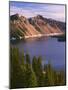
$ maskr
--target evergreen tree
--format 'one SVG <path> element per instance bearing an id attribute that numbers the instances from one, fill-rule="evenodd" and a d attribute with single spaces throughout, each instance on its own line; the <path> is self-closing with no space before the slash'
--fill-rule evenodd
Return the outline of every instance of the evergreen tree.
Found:
<path id="1" fill-rule="evenodd" d="M 37 74 L 38 86 L 43 86 L 44 80 L 43 82 L 44 77 L 42 65 L 42 60 L 41 56 L 39 56 L 37 62 Z"/>
<path id="2" fill-rule="evenodd" d="M 37 61 L 37 59 L 34 55 L 32 62 L 32 67 L 36 75 L 37 75 L 38 71 L 38 69 L 37 64 L 38 66 Z"/>
<path id="3" fill-rule="evenodd" d="M 21 64 L 22 65 L 20 65 L 22 70 L 21 83 L 21 87 L 26 87 L 27 83 L 26 85 L 27 82 L 26 77 L 26 70 L 25 59 L 24 52 L 22 52 L 21 61 L 22 59 Z"/>
<path id="4" fill-rule="evenodd" d="M 11 52 L 11 63 L 10 61 L 11 69 L 10 67 L 11 71 L 10 80 L 10 86 L 11 84 L 10 88 L 16 88 L 25 87 L 25 83 L 26 85 L 25 80 L 25 69 L 22 67 L 21 66 L 19 62 L 19 52 L 17 48 L 13 48 Z"/>
<path id="5" fill-rule="evenodd" d="M 26 63 L 30 64 L 30 58 L 29 54 L 26 54 Z"/>
<path id="6" fill-rule="evenodd" d="M 53 84 L 54 86 L 54 72 L 50 62 L 49 62 L 47 66 L 46 72 L 48 80 L 48 85 L 52 86 Z"/>
<path id="7" fill-rule="evenodd" d="M 25 61 L 24 63 L 25 59 L 24 52 L 22 52 L 22 58 L 21 56 L 22 60 L 21 58 L 22 62 L 21 63 L 23 67 L 25 65 Z"/>
<path id="8" fill-rule="evenodd" d="M 40 57 L 38 57 L 38 60 L 34 55 L 32 62 L 32 66 L 30 62 L 30 58 L 29 54 L 25 54 L 27 55 L 25 56 L 24 57 L 24 52 L 22 52 L 22 55 L 19 55 L 19 51 L 18 48 L 10 48 L 10 88 L 25 88 L 30 87 L 43 86 L 47 86 L 60 85 L 64 85 L 66 84 L 65 80 L 66 82 L 65 77 L 65 72 L 63 71 L 57 71 L 53 69 L 51 64 L 49 61 L 49 63 L 44 65 L 44 69 L 43 70 L 42 63 L 42 58 Z M 23 61 L 25 61 L 25 57 L 26 57 L 26 63 Z M 21 63 L 20 61 L 21 59 Z"/>
<path id="9" fill-rule="evenodd" d="M 65 81 L 65 76 L 64 71 L 59 71 L 57 75 L 58 79 L 57 84 L 60 85 L 65 85 L 66 81 L 65 83 L 66 79 Z"/>
<path id="10" fill-rule="evenodd" d="M 45 74 L 44 81 L 44 86 L 49 86 L 49 82 L 48 75 L 48 65 L 44 64 L 44 70 Z"/>
<path id="11" fill-rule="evenodd" d="M 37 61 L 38 71 L 40 74 L 42 71 L 42 60 L 41 56 L 39 56 Z"/>
<path id="12" fill-rule="evenodd" d="M 10 78 L 11 80 L 10 84 L 11 82 L 11 86 L 12 88 L 16 88 L 17 86 L 18 81 L 19 77 L 18 78 L 19 75 L 17 74 L 20 74 L 20 69 L 19 60 L 19 56 L 18 49 L 16 48 L 12 48 L 11 55 L 12 53 L 11 58 L 11 63 L 10 61 L 11 69 L 10 67 L 11 71 L 11 77 Z"/>
<path id="13" fill-rule="evenodd" d="M 27 67 L 26 72 L 26 77 L 27 83 L 26 87 L 36 87 L 37 85 L 37 81 L 36 76 L 30 64 L 26 64 L 26 69 Z"/>

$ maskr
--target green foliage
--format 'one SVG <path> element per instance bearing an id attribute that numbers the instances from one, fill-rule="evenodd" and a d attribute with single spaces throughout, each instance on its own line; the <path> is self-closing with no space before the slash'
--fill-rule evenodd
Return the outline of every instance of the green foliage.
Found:
<path id="1" fill-rule="evenodd" d="M 37 64 L 38 66 L 38 72 L 42 72 L 42 59 L 40 55 L 38 58 Z"/>
<path id="2" fill-rule="evenodd" d="M 22 65 L 23 67 L 25 63 L 25 61 L 24 63 L 25 58 L 23 50 L 22 52 L 22 63 L 21 61 Z"/>
<path id="3" fill-rule="evenodd" d="M 25 86 L 29 87 L 33 87 L 37 86 L 37 83 L 36 76 L 31 66 L 32 65 L 26 64 L 26 69 L 27 67 L 26 71 L 26 75 L 27 85 Z"/>
<path id="4" fill-rule="evenodd" d="M 19 85 L 20 81 L 19 83 L 20 79 L 21 78 L 19 78 L 21 74 L 22 76 L 22 71 L 20 67 L 19 60 L 19 53 L 17 48 L 12 48 L 12 50 L 11 55 L 12 53 L 11 58 L 10 67 L 11 65 L 10 69 L 11 67 L 11 71 L 10 75 L 11 73 L 10 80 L 11 78 L 10 82 L 11 80 L 10 84 L 11 82 L 11 87 L 14 88 L 15 88 Z"/>
<path id="5" fill-rule="evenodd" d="M 65 85 L 66 81 L 65 83 L 66 79 L 65 81 L 65 76 L 64 71 L 60 71 L 56 72 L 55 78 L 56 76 L 56 80 L 55 84 L 58 85 Z"/>
<path id="6" fill-rule="evenodd" d="M 37 59 L 34 55 L 32 62 L 32 63 L 31 65 L 30 58 L 29 54 L 24 55 L 24 52 L 21 52 L 23 53 L 19 55 L 19 53 L 18 48 L 10 48 L 10 52 L 11 50 L 10 55 L 10 88 L 23 88 L 32 87 L 45 86 L 49 86 L 60 85 L 64 85 L 66 84 L 65 80 L 66 82 L 65 77 L 65 72 L 63 71 L 58 71 L 54 70 L 51 64 L 51 62 L 48 62 L 50 63 L 44 65 L 44 69 L 42 66 L 42 58 L 39 56 Z M 26 59 L 26 63 L 25 61 Z"/>
<path id="7" fill-rule="evenodd" d="M 28 53 L 26 55 L 26 63 L 30 64 L 30 57 Z"/>
<path id="8" fill-rule="evenodd" d="M 10 88 L 18 88 L 25 87 L 23 88 L 28 87 L 33 87 L 37 86 L 37 82 L 35 74 L 33 70 L 32 69 L 31 64 L 30 66 L 29 62 L 25 64 L 24 61 L 25 57 L 24 59 L 24 53 L 22 53 L 22 58 L 21 56 L 22 61 L 20 65 L 20 59 L 19 52 L 17 48 L 11 48 L 11 50 L 10 57 L 11 55 L 10 60 L 11 58 L 10 65 L 10 70 L 11 68 L 10 72 L 11 70 L 10 75 Z M 28 59 L 27 61 L 29 61 L 29 59 L 29 55 L 25 55 L 28 57 L 25 59 Z"/>
<path id="9" fill-rule="evenodd" d="M 54 85 L 54 72 L 52 67 L 50 63 L 47 65 L 46 75 L 47 73 L 48 82 L 50 86 Z"/>
<path id="10" fill-rule="evenodd" d="M 44 81 L 43 80 L 44 78 L 42 66 L 42 60 L 41 56 L 39 56 L 37 62 L 37 74 L 38 78 L 37 76 L 38 84 L 38 86 L 43 86 Z"/>
<path id="11" fill-rule="evenodd" d="M 32 62 L 32 67 L 36 75 L 37 75 L 38 69 L 38 65 L 37 67 L 38 63 L 37 65 L 37 59 L 34 55 Z"/>

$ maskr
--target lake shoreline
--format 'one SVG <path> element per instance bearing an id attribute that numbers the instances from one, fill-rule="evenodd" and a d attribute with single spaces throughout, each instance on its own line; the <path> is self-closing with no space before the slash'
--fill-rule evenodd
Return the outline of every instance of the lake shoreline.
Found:
<path id="1" fill-rule="evenodd" d="M 19 36 L 19 38 L 14 37 L 10 38 L 10 41 L 23 40 L 30 39 L 31 38 L 35 38 L 48 37 L 52 37 L 57 36 L 55 37 L 64 35 L 64 33 L 51 33 L 49 34 L 41 34 L 28 36 L 23 36 L 25 37 Z"/>
<path id="2" fill-rule="evenodd" d="M 25 36 L 25 39 L 31 38 L 35 38 L 46 37 L 57 36 L 64 35 L 64 33 L 51 33 L 49 34 L 41 34 L 29 36 Z"/>

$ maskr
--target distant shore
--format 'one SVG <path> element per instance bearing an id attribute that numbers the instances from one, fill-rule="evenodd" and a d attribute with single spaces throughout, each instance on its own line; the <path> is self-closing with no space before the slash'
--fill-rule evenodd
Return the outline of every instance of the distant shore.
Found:
<path id="1" fill-rule="evenodd" d="M 48 36 L 46 37 L 53 36 L 57 36 L 64 35 L 64 33 L 51 33 L 49 34 L 41 34 L 28 36 L 25 36 L 25 39 L 32 38 L 36 37 L 34 38 L 39 37 Z"/>
<path id="2" fill-rule="evenodd" d="M 63 33 L 51 33 L 47 34 L 41 34 L 28 36 L 21 37 L 23 36 L 17 36 L 20 38 L 12 37 L 10 40 L 12 41 L 25 39 L 34 38 L 46 37 L 57 36 L 61 36 L 65 34 Z"/>

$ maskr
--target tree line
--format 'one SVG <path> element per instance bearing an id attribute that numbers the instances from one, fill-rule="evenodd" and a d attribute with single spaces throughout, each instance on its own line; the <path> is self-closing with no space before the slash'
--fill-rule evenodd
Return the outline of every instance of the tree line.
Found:
<path id="1" fill-rule="evenodd" d="M 18 49 L 19 48 L 10 48 L 10 88 L 23 88 L 38 87 L 53 86 L 60 85 L 58 86 L 63 85 L 65 85 L 66 81 L 65 83 L 66 79 L 65 81 L 65 72 L 63 71 L 58 71 L 54 70 L 54 69 L 51 64 L 50 61 L 48 64 L 44 64 L 44 66 L 42 66 L 42 57 L 40 56 L 37 58 L 38 57 L 34 56 L 31 63 L 30 57 L 31 56 L 27 53 L 25 56 L 23 50 L 21 56 Z"/>

